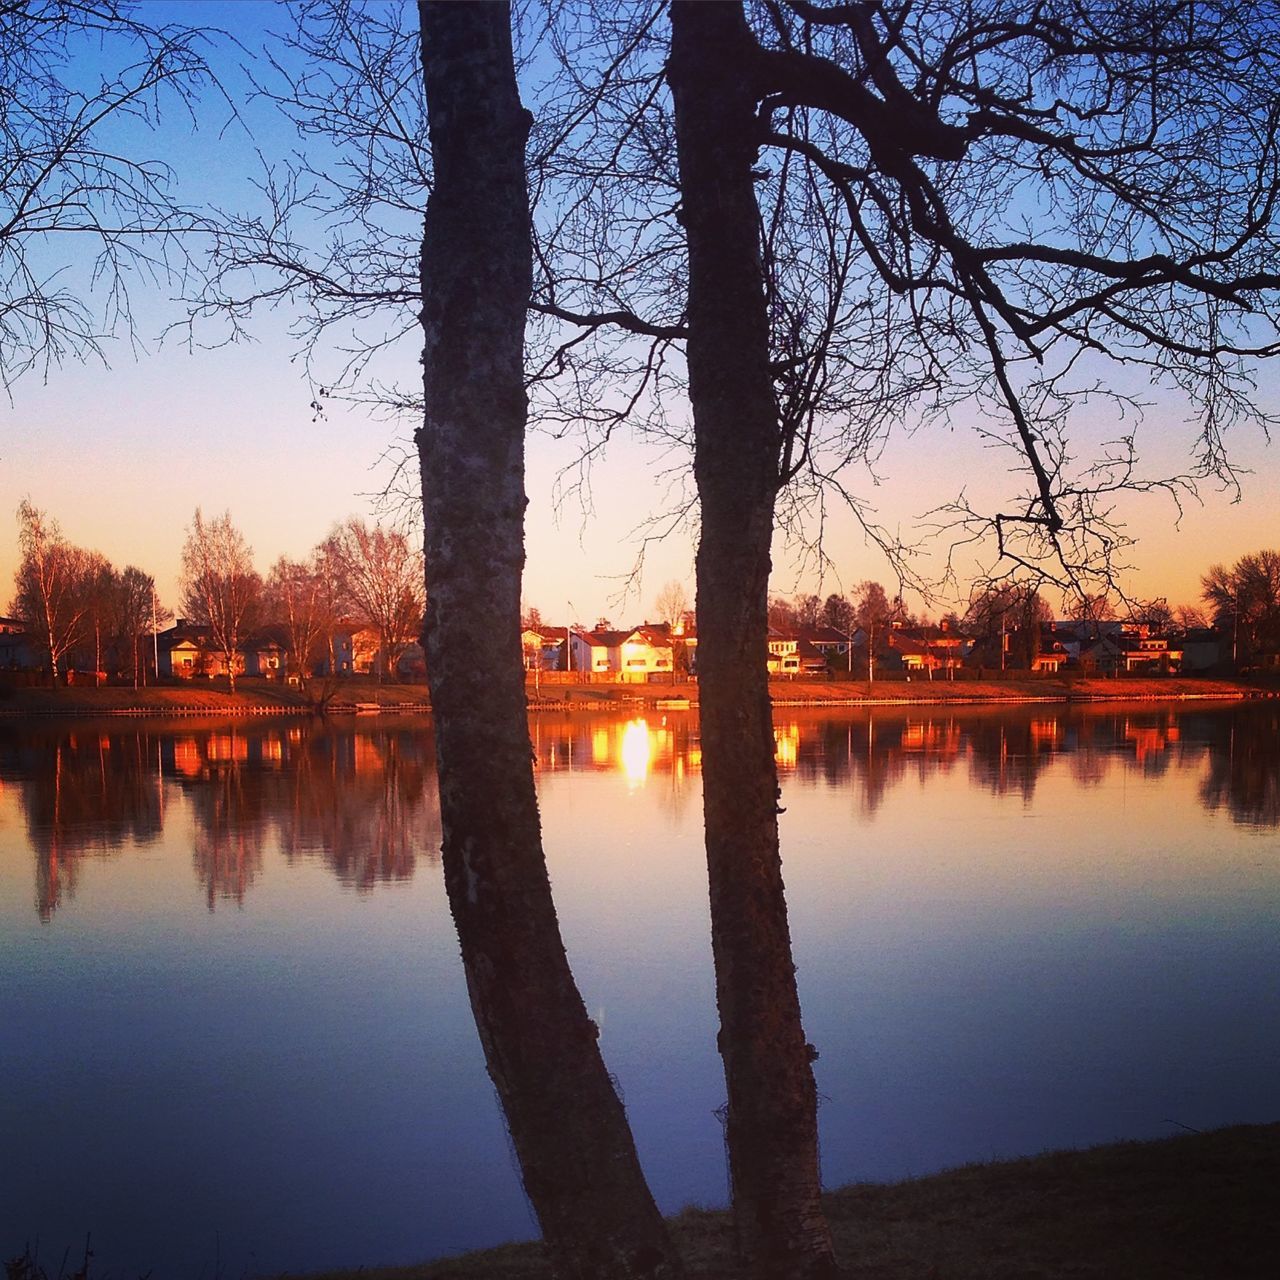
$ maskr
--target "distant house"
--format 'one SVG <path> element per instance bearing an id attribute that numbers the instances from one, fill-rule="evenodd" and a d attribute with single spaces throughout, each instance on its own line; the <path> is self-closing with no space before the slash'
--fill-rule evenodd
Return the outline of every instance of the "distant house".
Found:
<path id="1" fill-rule="evenodd" d="M 768 656 L 767 663 L 770 674 L 795 677 L 805 675 L 825 674 L 830 670 L 826 654 L 811 640 L 809 631 L 770 628 L 767 636 Z"/>
<path id="2" fill-rule="evenodd" d="M 38 671 L 44 668 L 44 654 L 41 648 L 28 633 L 21 619 L 10 617 L 0 617 L 0 670 L 15 671 Z"/>
<path id="3" fill-rule="evenodd" d="M 1078 651 L 1078 664 L 1083 671 L 1090 673 L 1111 674 L 1119 670 L 1123 664 L 1125 651 L 1121 634 L 1119 632 L 1080 641 Z"/>
<path id="4" fill-rule="evenodd" d="M 1031 660 L 1030 668 L 1031 672 L 1057 674 L 1068 661 L 1068 656 L 1064 647 L 1055 641 L 1051 641 L 1048 648 L 1043 648 Z"/>
<path id="5" fill-rule="evenodd" d="M 244 655 L 244 674 L 278 680 L 283 680 L 287 667 L 288 633 L 283 626 L 267 626 L 247 637 L 241 647 Z"/>
<path id="6" fill-rule="evenodd" d="M 573 631 L 570 640 L 570 656 L 571 666 L 574 671 L 585 674 L 607 674 L 617 669 L 613 666 L 613 656 L 621 637 L 627 633 L 598 629 Z"/>
<path id="7" fill-rule="evenodd" d="M 185 679 L 215 674 L 214 667 L 216 661 L 225 669 L 225 658 L 220 654 L 214 655 L 211 627 L 179 618 L 172 627 L 158 633 L 156 639 L 159 675 L 167 677 Z"/>
<path id="8" fill-rule="evenodd" d="M 571 633 L 572 670 L 597 675 L 611 674 L 621 681 L 645 681 L 656 675 L 670 674 L 675 670 L 672 632 L 668 624 L 651 624 L 647 622 L 627 630 L 607 630 L 579 631 Z"/>
<path id="9" fill-rule="evenodd" d="M 1212 670 L 1230 656 L 1230 644 L 1224 644 L 1222 635 L 1214 628 L 1191 628 L 1186 631 L 1181 642 L 1183 652 L 1182 673 L 1197 673 Z"/>
<path id="10" fill-rule="evenodd" d="M 918 671 L 932 673 L 938 671 L 950 672 L 961 668 L 974 646 L 974 639 L 944 621 L 937 626 L 921 626 L 905 627 L 895 623 L 888 632 L 887 645 L 899 655 L 903 668 L 909 672 Z"/>
<path id="11" fill-rule="evenodd" d="M 184 679 L 224 677 L 229 673 L 225 652 L 213 641 L 212 630 L 208 625 L 194 623 L 186 619 L 177 619 L 174 625 L 156 635 L 159 675 L 166 677 Z M 285 649 L 282 628 L 263 628 L 244 639 L 233 656 L 236 675 L 268 675 L 279 678 L 284 668 Z"/>
<path id="12" fill-rule="evenodd" d="M 1165 674 L 1178 672 L 1182 669 L 1183 651 L 1180 643 L 1163 636 L 1140 635 L 1126 636 L 1123 657 L 1125 671 L 1131 673 L 1140 672 Z"/>
<path id="13" fill-rule="evenodd" d="M 822 626 L 808 629 L 802 632 L 802 637 L 830 662 L 842 657 L 847 660 L 851 642 L 850 636 L 834 628 Z"/>
<path id="14" fill-rule="evenodd" d="M 552 627 L 541 625 L 536 628 L 526 628 L 522 633 L 522 646 L 525 670 L 557 671 L 566 669 L 568 650 L 567 643 L 568 629 L 564 627 Z"/>

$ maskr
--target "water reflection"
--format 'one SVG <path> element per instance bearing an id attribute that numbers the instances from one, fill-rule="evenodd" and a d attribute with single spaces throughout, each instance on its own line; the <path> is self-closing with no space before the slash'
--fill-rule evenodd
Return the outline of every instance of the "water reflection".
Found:
<path id="1" fill-rule="evenodd" d="M 36 857 L 36 911 L 47 922 L 64 901 L 75 896 L 81 864 L 88 858 L 111 858 L 127 843 L 142 844 L 158 838 L 164 822 L 156 765 L 158 742 L 147 733 L 110 734 L 81 730 L 51 735 L 7 734 L 0 740 L 0 779 L 20 782 L 18 796 L 30 843 Z"/>
<path id="2" fill-rule="evenodd" d="M 1235 822 L 1272 828 L 1280 824 L 1280 767 L 1276 761 L 1280 750 L 1280 710 L 1269 707 L 1230 725 L 1225 750 L 1221 748 L 1211 753 L 1209 772 L 1200 790 L 1200 802 L 1208 809 L 1226 809 Z"/>
<path id="3" fill-rule="evenodd" d="M 419 859 L 436 860 L 441 843 L 431 734 L 421 722 L 340 727 L 294 724 L 131 729 L 46 726 L 0 728 L 0 781 L 14 785 L 35 859 L 35 909 L 46 922 L 75 891 L 82 863 L 157 842 L 175 804 L 193 821 L 192 862 L 195 880 L 208 909 L 245 902 L 263 873 L 263 849 L 273 842 L 291 864 L 318 859 L 346 886 L 360 892 L 412 877 Z M 1085 790 L 1101 787 L 1116 770 L 1157 779 L 1172 770 L 1199 770 L 1199 803 L 1244 825 L 1280 827 L 1280 708 L 1271 702 L 1241 706 L 1107 708 L 1038 706 L 1013 709 L 886 708 L 839 714 L 781 710 L 775 716 L 775 755 L 783 786 L 849 790 L 861 814 L 872 815 L 907 781 L 924 786 L 958 774 L 984 792 L 1030 804 L 1046 771 L 1059 762 L 1074 785 Z M 633 792 L 644 788 L 677 819 L 685 815 L 702 764 L 696 715 L 540 716 L 531 727 L 537 770 L 545 778 L 578 771 L 615 772 Z"/>
<path id="4" fill-rule="evenodd" d="M 238 1274 L 267 1274 L 413 1259 L 529 1234 L 532 1229 L 482 1062 L 435 860 L 439 841 L 432 739 L 424 722 L 366 718 L 337 727 L 314 723 L 0 726 L 0 1024 L 22 1029 L 1 1045 L 0 1127 L 12 1150 L 0 1217 L 62 1247 L 88 1231 L 112 1275 L 197 1274 L 220 1254 Z M 874 709 L 870 714 L 779 709 L 775 734 L 796 958 L 821 1091 L 825 1172 L 830 1182 L 893 1178 L 978 1158 L 1169 1132 L 1168 1119 L 1199 1128 L 1273 1116 L 1277 1033 L 1274 957 L 1280 884 L 1273 832 L 1280 826 L 1280 702 L 1249 705 Z M 664 1209 L 724 1199 L 722 1104 L 701 832 L 698 718 L 637 708 L 623 715 L 545 714 L 531 722 L 550 868 L 566 945 L 620 1081 L 651 1181 Z"/>
<path id="5" fill-rule="evenodd" d="M 381 882 L 410 879 L 420 858 L 438 857 L 440 830 L 434 779 L 434 751 L 429 732 L 417 725 L 362 732 L 296 724 L 285 726 L 196 727 L 165 731 L 101 730 L 5 727 L 0 733 L 0 780 L 15 786 L 36 864 L 36 911 L 47 922 L 62 903 L 74 895 L 82 862 L 157 842 L 176 808 L 191 817 L 194 878 L 210 912 L 225 903 L 243 905 L 262 872 L 264 848 L 274 841 L 289 862 L 318 859 L 346 886 L 365 892 Z"/>

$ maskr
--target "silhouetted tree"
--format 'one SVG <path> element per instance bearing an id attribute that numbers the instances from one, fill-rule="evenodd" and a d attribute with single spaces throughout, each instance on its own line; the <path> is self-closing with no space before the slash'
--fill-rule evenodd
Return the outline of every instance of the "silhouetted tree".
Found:
<path id="1" fill-rule="evenodd" d="M 115 595 L 114 631 L 131 658 L 134 688 L 138 687 L 141 678 L 145 678 L 145 660 L 141 652 L 142 638 L 150 633 L 152 628 L 172 619 L 171 611 L 158 605 L 155 596 L 154 578 L 135 566 L 127 566 L 119 576 Z"/>
<path id="2" fill-rule="evenodd" d="M 820 620 L 822 624 L 847 634 L 852 633 L 856 626 L 854 605 L 842 594 L 832 593 L 824 601 Z"/>
<path id="3" fill-rule="evenodd" d="M 4 177 L 0 185 L 0 382 L 7 386 L 24 372 L 99 353 L 104 331 L 131 324 L 130 283 L 173 278 L 191 264 L 187 235 L 204 221 L 174 199 L 169 165 L 143 158 L 121 140 L 153 126 L 163 114 L 193 110 L 197 97 L 211 82 L 202 33 L 173 22 L 150 23 L 148 9 L 111 0 L 24 0 L 0 4 L 0 148 Z M 67 276 L 74 242 L 90 254 L 83 277 Z M 95 288 L 102 298 L 101 315 L 89 303 Z"/>
<path id="4" fill-rule="evenodd" d="M 894 621 L 902 621 L 904 616 L 900 599 L 891 602 L 882 585 L 867 579 L 854 592 L 854 619 L 858 628 L 865 632 L 868 680 L 874 680 L 876 656 L 888 630 Z"/>
<path id="5" fill-rule="evenodd" d="M 983 665 L 1003 668 L 1007 665 L 1020 670 L 1029 670 L 1041 650 L 1041 625 L 1052 620 L 1052 611 L 1031 583 L 1005 582 L 985 586 L 970 602 L 962 623 L 964 629 L 975 638 L 974 660 Z"/>
<path id="6" fill-rule="evenodd" d="M 1232 637 L 1234 659 L 1242 665 L 1250 665 L 1262 650 L 1280 651 L 1280 551 L 1264 550 L 1243 556 L 1231 566 L 1214 565 L 1202 579 L 1203 598 L 1211 610 L 1214 624 Z"/>
<path id="7" fill-rule="evenodd" d="M 1137 600 L 1132 603 L 1128 613 L 1129 621 L 1138 626 L 1144 626 L 1157 635 L 1163 635 L 1170 631 L 1174 624 L 1174 613 L 1164 596 L 1148 600 Z"/>
<path id="8" fill-rule="evenodd" d="M 524 153 L 530 122 L 517 93 L 508 4 L 420 4 L 422 52 L 435 180 L 427 205 L 422 251 L 425 419 L 418 435 L 430 586 L 424 638 L 437 744 L 445 881 L 486 1063 L 504 1108 L 525 1184 L 557 1272 L 569 1278 L 676 1276 L 680 1268 L 641 1171 L 623 1109 L 598 1050 L 597 1033 L 576 988 L 559 932 L 543 852 L 533 776 L 520 648 L 526 407 L 522 343 L 533 270 Z"/>
<path id="9" fill-rule="evenodd" d="M 672 4 L 669 64 L 688 259 L 688 364 L 701 521 L 696 571 L 704 816 L 721 1051 L 728 1093 L 726 1120 L 734 1219 L 740 1249 L 755 1274 L 779 1278 L 835 1275 L 833 1247 L 820 1202 L 815 1081 L 800 1014 L 782 878 L 778 830 L 778 787 L 766 662 L 771 542 L 785 440 L 774 391 L 753 168 L 759 139 L 755 87 L 742 68 L 750 37 L 735 6 L 677 0 Z"/>

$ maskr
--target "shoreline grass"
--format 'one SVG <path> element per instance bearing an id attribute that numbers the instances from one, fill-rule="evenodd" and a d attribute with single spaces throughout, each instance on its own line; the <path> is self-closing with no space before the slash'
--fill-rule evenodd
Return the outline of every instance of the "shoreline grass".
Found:
<path id="1" fill-rule="evenodd" d="M 802 681 L 778 680 L 769 685 L 774 706 L 850 708 L 903 705 L 1013 705 L 1029 703 L 1064 703 L 1235 700 L 1280 696 L 1280 682 L 1167 676 L 1113 678 L 1058 676 L 987 680 Z M 135 689 L 123 686 L 58 688 L 0 686 L 0 717 L 10 719 L 64 716 L 154 717 L 160 715 L 203 715 L 237 717 L 316 714 L 320 709 L 306 693 L 270 682 L 242 680 L 235 693 L 208 683 Z M 625 709 L 651 705 L 660 699 L 688 698 L 691 713 L 697 713 L 697 684 L 583 684 L 564 682 L 528 688 L 530 709 L 533 713 Z M 325 710 L 336 715 L 374 707 L 411 714 L 430 711 L 428 693 L 424 684 L 342 683 L 331 694 Z"/>
<path id="2" fill-rule="evenodd" d="M 1269 1280 L 1280 1275 L 1280 1122 L 1056 1152 L 1014 1160 L 969 1165 L 895 1183 L 848 1185 L 823 1197 L 844 1275 L 850 1280 Z M 416 1265 L 313 1273 L 304 1280 L 551 1280 L 540 1246 L 531 1241 Z M 668 1220 L 692 1280 L 740 1280 L 732 1260 L 732 1229 L 727 1211 L 690 1208 Z"/>

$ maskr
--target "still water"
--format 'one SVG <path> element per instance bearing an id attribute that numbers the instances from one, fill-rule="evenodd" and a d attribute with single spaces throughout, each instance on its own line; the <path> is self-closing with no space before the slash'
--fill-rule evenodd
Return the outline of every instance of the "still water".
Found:
<path id="1" fill-rule="evenodd" d="M 442 884 L 432 742 L 422 723 L 124 726 L 117 724 L 0 725 L 0 1247 L 7 1258 L 29 1241 L 52 1271 L 91 1234 L 97 1274 L 213 1277 L 406 1261 L 535 1234 L 473 1030 Z M 1242 707 L 777 713 L 784 853 L 796 963 L 809 1037 L 817 1046 L 825 1182 L 913 1175 L 968 1161 L 1280 1116 L 1280 710 L 1268 704 Z M 542 716 L 532 724 L 548 858 L 569 957 L 625 1099 L 649 1179 L 664 1211 L 727 1198 L 701 828 L 697 720 L 651 713 L 644 717 Z"/>

